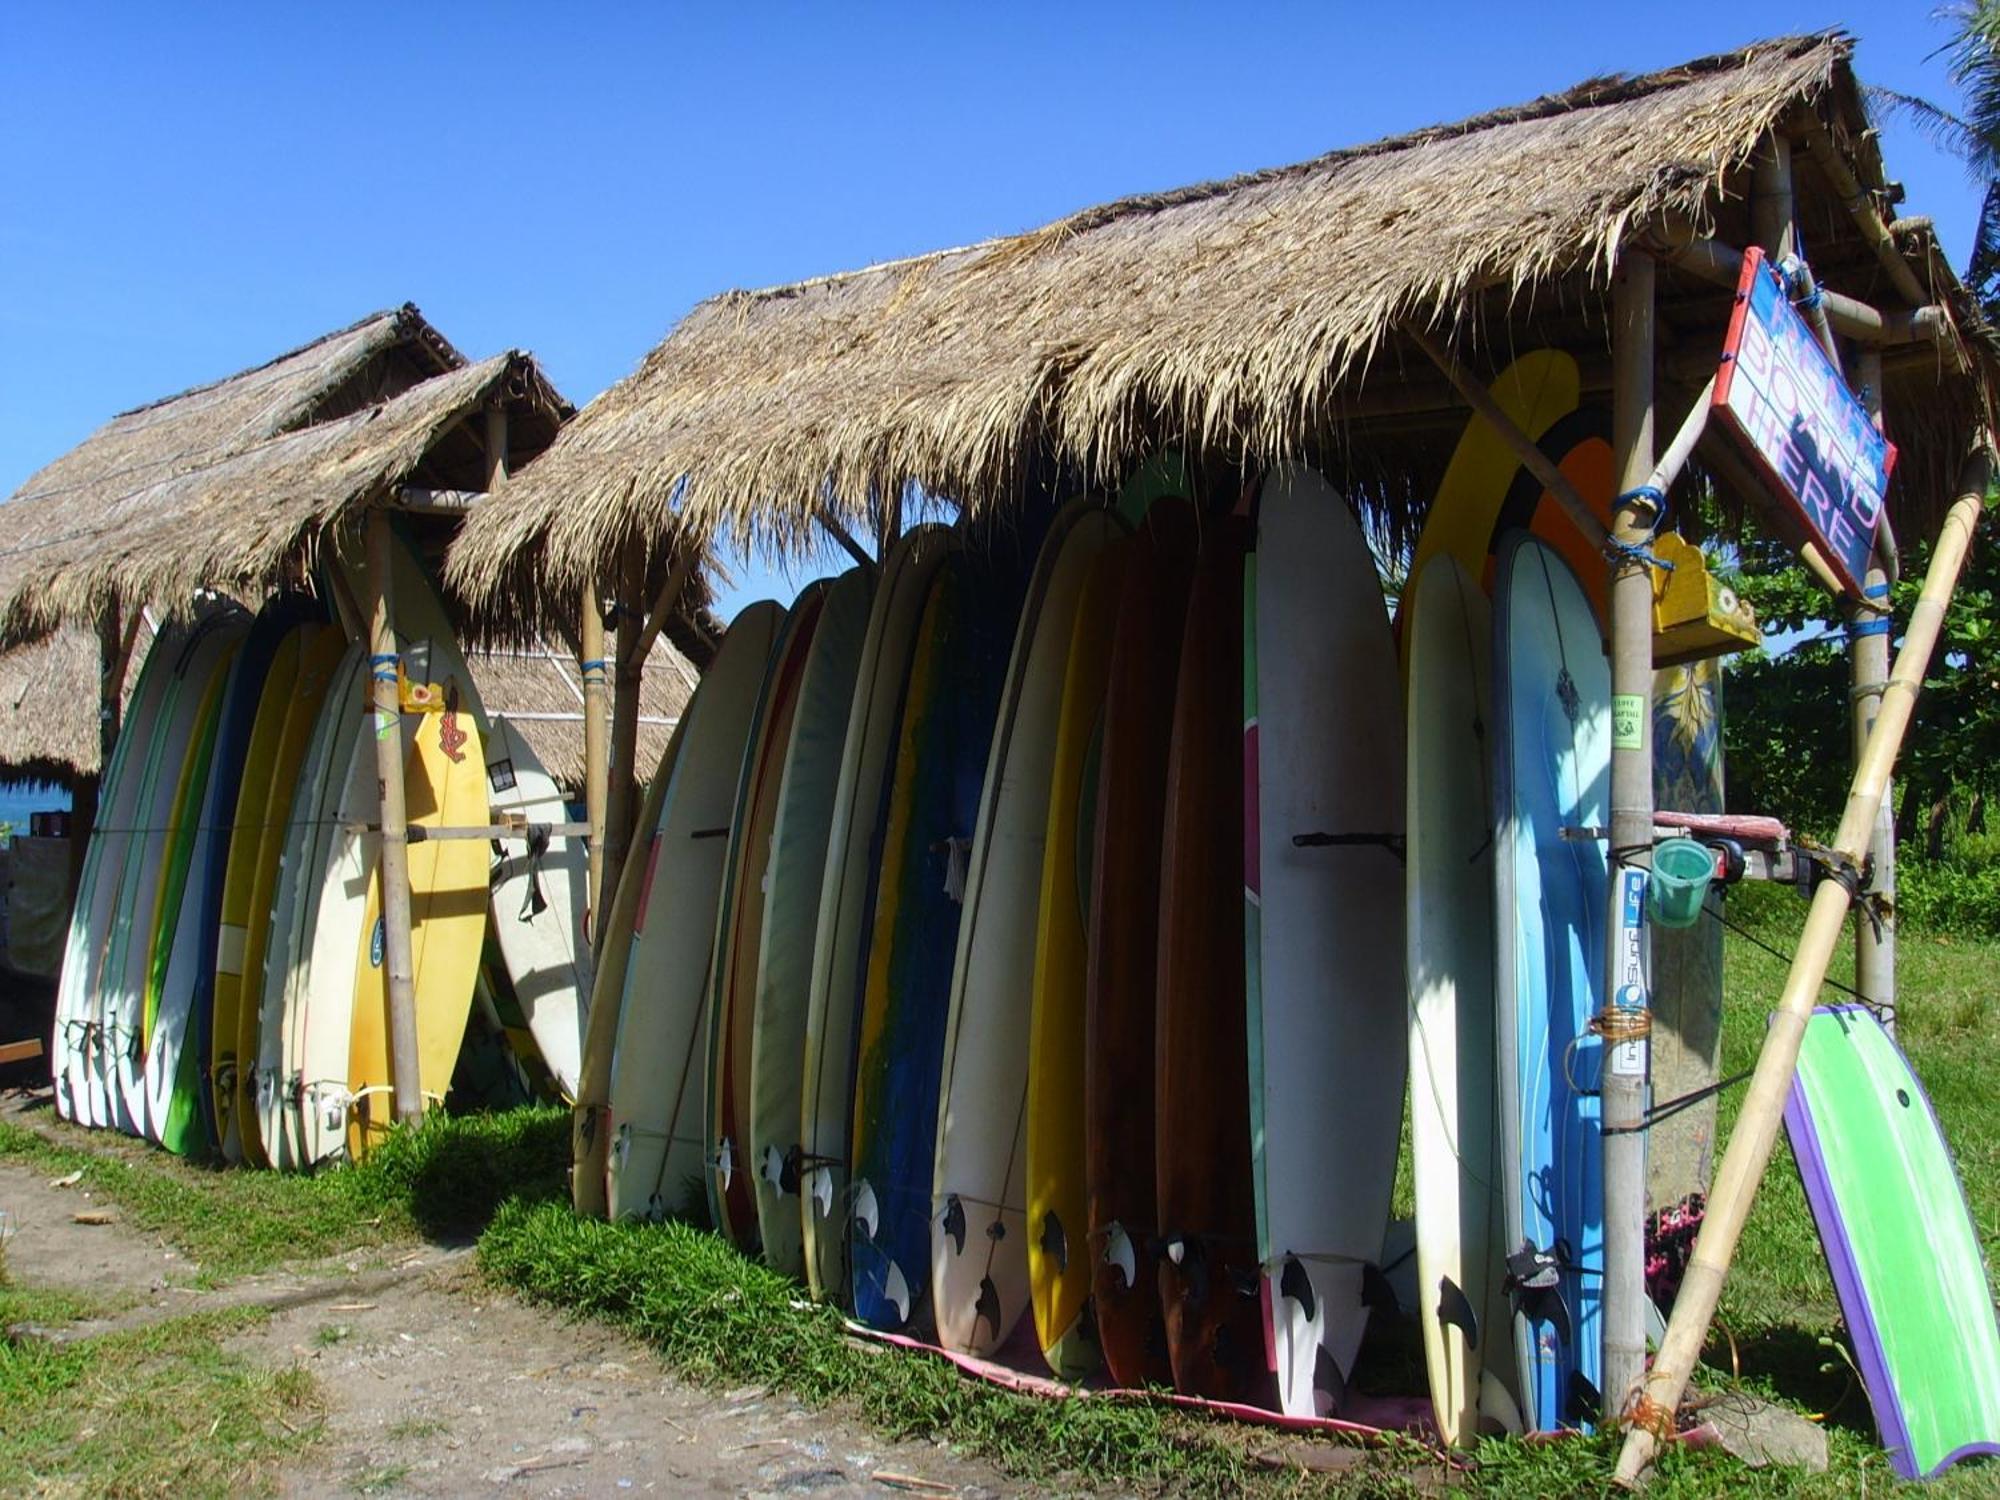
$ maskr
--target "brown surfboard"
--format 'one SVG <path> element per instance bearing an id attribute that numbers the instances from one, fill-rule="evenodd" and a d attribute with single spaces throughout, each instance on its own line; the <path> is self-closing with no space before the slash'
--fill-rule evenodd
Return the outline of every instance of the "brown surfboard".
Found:
<path id="1" fill-rule="evenodd" d="M 1184 1394 L 1270 1406 L 1277 1394 L 1264 1340 L 1251 1152 L 1243 922 L 1244 815 L 1242 789 L 1243 570 L 1250 529 L 1241 517 L 1218 517 L 1206 523 L 1183 638 L 1168 762 L 1160 882 L 1155 1092 L 1156 1188 L 1161 1243 L 1158 1279 L 1176 1388 Z"/>
<path id="2" fill-rule="evenodd" d="M 1173 1383 L 1153 1252 L 1157 1236 L 1153 1091 L 1161 834 L 1176 679 L 1197 543 L 1195 512 L 1184 499 L 1160 499 L 1126 542 L 1125 574 L 1116 607 L 1101 738 L 1087 948 L 1085 1019 L 1085 1152 L 1093 1303 L 1101 1347 L 1114 1382 L 1133 1388 Z"/>

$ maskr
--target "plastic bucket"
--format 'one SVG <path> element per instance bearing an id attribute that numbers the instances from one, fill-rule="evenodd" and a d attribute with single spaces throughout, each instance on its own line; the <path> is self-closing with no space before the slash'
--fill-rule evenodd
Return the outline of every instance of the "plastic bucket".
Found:
<path id="1" fill-rule="evenodd" d="M 1692 926 L 1698 921 L 1715 869 L 1715 856 L 1703 843 L 1678 836 L 1657 844 L 1653 852 L 1653 868 L 1649 888 L 1649 908 L 1652 921 L 1660 927 L 1680 929 Z"/>

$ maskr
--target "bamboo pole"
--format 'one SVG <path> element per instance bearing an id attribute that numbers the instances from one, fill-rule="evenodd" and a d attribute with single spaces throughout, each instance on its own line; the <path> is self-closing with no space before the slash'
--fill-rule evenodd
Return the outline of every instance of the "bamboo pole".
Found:
<path id="1" fill-rule="evenodd" d="M 420 1121 L 423 1109 L 413 975 L 411 894 L 409 880 L 403 754 L 398 687 L 399 656 L 393 631 L 392 550 L 389 515 L 380 508 L 369 511 L 366 524 L 371 654 L 371 696 L 369 717 L 375 748 L 380 808 L 379 878 L 384 928 L 384 961 L 389 1013 L 389 1056 L 395 1115 L 400 1123 Z"/>
<path id="2" fill-rule="evenodd" d="M 1610 615 L 1613 737 L 1610 772 L 1610 869 L 1602 1006 L 1605 1020 L 1601 1097 L 1604 1189 L 1603 1398 L 1606 1412 L 1622 1411 L 1643 1375 L 1646 1350 L 1645 1225 L 1647 1204 L 1645 1111 L 1650 1059 L 1649 979 L 1644 948 L 1644 898 L 1652 861 L 1653 819 L 1652 695 L 1652 576 L 1642 555 L 1661 519 L 1665 500 L 1648 497 L 1655 466 L 1655 261 L 1641 249 L 1624 251 L 1613 280 L 1613 437 L 1621 491 L 1613 514 Z"/>
<path id="3" fill-rule="evenodd" d="M 873 569 L 875 561 L 840 521 L 827 507 L 823 506 L 816 512 L 818 522 L 828 535 L 861 566 Z"/>
<path id="4" fill-rule="evenodd" d="M 136 638 L 136 619 L 133 631 L 123 629 L 119 604 L 114 599 L 101 609 L 96 625 L 99 672 L 99 758 L 98 775 L 81 781 L 73 801 L 67 891 L 73 903 L 80 882 L 84 856 L 100 810 L 103 781 L 108 772 L 122 727 L 123 688 Z"/>
<path id="5" fill-rule="evenodd" d="M 1413 324 L 1404 324 L 1403 331 L 1438 368 L 1471 408 L 1492 426 L 1529 471 L 1557 501 L 1571 522 L 1593 546 L 1603 544 L 1606 530 L 1564 474 L 1532 438 L 1522 431 L 1483 387 L 1444 346 L 1423 329 Z"/>
<path id="6" fill-rule="evenodd" d="M 1632 1488 L 1673 1429 L 1675 1411 L 1707 1335 L 1735 1249 L 1772 1151 L 1805 1031 L 1852 900 L 1842 882 L 1827 878 L 1814 892 L 1803 935 L 1777 1008 L 1772 1016 L 1736 1127 L 1732 1132 L 1664 1340 L 1631 1418 L 1614 1477 L 1619 1486 Z M 1992 452 L 1984 446 L 1967 459 L 1958 497 L 1946 518 L 1860 765 L 1856 770 L 1832 850 L 1834 860 L 1855 862 L 1869 838 L 1979 519 L 1992 473 Z"/>
<path id="7" fill-rule="evenodd" d="M 595 583 L 586 585 L 581 596 L 579 668 L 582 679 L 584 731 L 586 814 L 590 829 L 588 849 L 588 902 L 589 924 L 593 944 L 603 905 L 606 821 L 608 806 L 608 768 L 607 671 L 603 607 Z"/>
<path id="8" fill-rule="evenodd" d="M 1885 312 L 1845 294 L 1821 288 L 1822 305 L 1835 332 L 1860 342 L 1886 346 L 1925 342 L 1940 343 L 1949 339 L 1951 326 L 1942 307 L 1933 304 Z M 1741 275 L 1742 252 L 1716 240 L 1700 238 L 1683 239 L 1666 235 L 1664 254 L 1675 266 L 1713 284 L 1733 291 Z"/>
<path id="9" fill-rule="evenodd" d="M 1793 178 L 1790 140 L 1774 132 L 1767 135 L 1757 150 L 1754 164 L 1753 187 L 1750 202 L 1753 238 L 1774 262 L 1793 252 L 1795 243 Z"/>
<path id="10" fill-rule="evenodd" d="M 1823 125 L 1816 120 L 1807 124 L 1803 137 L 1809 153 L 1847 208 L 1897 290 L 1915 306 L 1930 301 L 1922 286 L 1895 245 L 1893 235 L 1879 213 L 1871 195 L 1865 192 L 1834 146 Z"/>
<path id="11" fill-rule="evenodd" d="M 886 558 L 889 551 L 900 538 L 902 527 L 903 485 L 897 483 L 889 487 L 881 506 L 877 536 L 877 558 Z"/>
<path id="12" fill-rule="evenodd" d="M 1869 847 L 1873 870 L 1868 892 L 1876 909 L 1875 920 L 1858 908 L 1855 921 L 1855 987 L 1865 999 L 1883 1008 L 1893 1032 L 1896 1000 L 1895 828 L 1893 782 L 1886 782 L 1878 806 Z M 1846 614 L 1849 639 L 1854 765 L 1860 765 L 1879 712 L 1880 696 L 1889 675 L 1892 615 L 1852 608 Z M 1879 352 L 1864 349 L 1857 358 L 1855 372 L 1863 402 L 1879 428 L 1881 424 L 1881 360 Z M 1886 611 L 1890 601 L 1890 579 L 1878 548 L 1863 579 L 1867 600 Z"/>
<path id="13" fill-rule="evenodd" d="M 614 680 L 607 764 L 607 798 L 602 887 L 616 893 L 629 847 L 636 807 L 636 748 L 644 659 L 639 647 L 643 623 L 634 602 L 644 594 L 644 548 L 637 541 L 629 547 L 619 583 L 615 645 L 612 659 Z M 601 950 L 607 924 L 595 923 L 592 943 Z"/>

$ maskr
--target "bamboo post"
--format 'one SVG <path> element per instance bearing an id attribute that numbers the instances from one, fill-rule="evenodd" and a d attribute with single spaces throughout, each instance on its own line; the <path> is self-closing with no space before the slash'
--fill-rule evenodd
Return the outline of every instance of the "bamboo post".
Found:
<path id="1" fill-rule="evenodd" d="M 131 633 L 122 628 L 120 605 L 114 599 L 101 609 L 96 625 L 99 671 L 99 765 L 97 777 L 81 780 L 72 804 L 70 856 L 67 889 L 73 902 L 80 881 L 84 856 L 98 817 L 103 782 L 110 766 L 122 726 L 123 686 L 136 640 L 136 619 Z"/>
<path id="2" fill-rule="evenodd" d="M 593 582 L 582 589 L 579 640 L 579 665 L 583 691 L 586 817 L 590 827 L 588 850 L 588 911 L 592 943 L 603 909 L 606 821 L 608 808 L 607 681 L 604 618 L 599 592 Z"/>
<path id="3" fill-rule="evenodd" d="M 1882 1007 L 1893 1031 L 1896 1000 L 1895 829 L 1893 783 L 1884 782 L 1869 847 L 1873 867 L 1868 892 L 1877 913 L 1873 921 L 1865 909 L 1856 912 L 1856 988 L 1865 999 Z M 1890 613 L 1890 579 L 1878 548 L 1864 577 L 1864 596 L 1874 610 L 1848 610 L 1854 764 L 1859 767 L 1879 712 L 1880 697 L 1888 676 L 1893 617 Z M 1881 421 L 1881 358 L 1878 351 L 1862 350 L 1857 357 L 1855 372 L 1862 400 L 1879 428 Z"/>
<path id="4" fill-rule="evenodd" d="M 835 542 L 860 566 L 873 569 L 875 561 L 859 543 L 841 521 L 826 507 L 822 505 L 817 512 L 817 518 L 820 525 Z"/>
<path id="5" fill-rule="evenodd" d="M 877 538 L 877 558 L 886 558 L 890 550 L 900 538 L 902 527 L 903 486 L 899 482 L 886 487 L 880 510 Z"/>
<path id="6" fill-rule="evenodd" d="M 389 1055 L 395 1115 L 400 1123 L 420 1121 L 423 1109 L 413 975 L 411 894 L 409 881 L 405 790 L 398 678 L 399 656 L 393 631 L 392 543 L 388 513 L 379 508 L 369 511 L 366 523 L 371 659 L 369 716 L 375 747 L 380 807 L 379 866 L 389 1018 Z"/>
<path id="7" fill-rule="evenodd" d="M 615 894 L 630 844 L 636 805 L 636 744 L 644 659 L 638 648 L 642 624 L 636 602 L 644 593 L 644 550 L 635 542 L 628 550 L 619 584 L 613 666 L 614 680 L 606 776 L 607 796 L 602 888 Z M 605 933 L 604 924 L 596 923 L 592 933 L 594 945 L 601 947 Z"/>
<path id="8" fill-rule="evenodd" d="M 1613 281 L 1613 436 L 1621 488 L 1612 517 L 1610 609 L 1612 721 L 1610 784 L 1610 879 L 1603 996 L 1604 1042 L 1601 1094 L 1604 1189 L 1603 1395 L 1606 1412 L 1622 1411 L 1643 1375 L 1646 1350 L 1645 1226 L 1647 1202 L 1645 1118 L 1651 1022 L 1644 940 L 1645 892 L 1651 865 L 1653 828 L 1652 690 L 1652 576 L 1644 554 L 1664 511 L 1664 498 L 1651 493 L 1655 458 L 1655 262 L 1649 254 L 1629 247 L 1621 256 Z"/>
<path id="9" fill-rule="evenodd" d="M 1790 141 L 1773 132 L 1760 145 L 1755 158 L 1751 210 L 1753 238 L 1775 260 L 1792 252 L 1794 246 L 1793 217 L 1794 207 Z"/>
<path id="10" fill-rule="evenodd" d="M 1632 1488 L 1674 1428 L 1675 1412 L 1708 1332 L 1729 1266 L 1776 1139 L 1805 1030 L 1851 904 L 1848 888 L 1838 879 L 1825 879 L 1816 889 L 1779 1004 L 1772 1016 L 1736 1127 L 1732 1132 L 1664 1340 L 1631 1418 L 1614 1477 L 1619 1486 Z M 1856 771 L 1830 857 L 1852 865 L 1866 846 L 1980 516 L 1992 468 L 1992 453 L 1983 447 L 1968 459 L 1957 498 L 1946 518 L 1860 765 Z"/>

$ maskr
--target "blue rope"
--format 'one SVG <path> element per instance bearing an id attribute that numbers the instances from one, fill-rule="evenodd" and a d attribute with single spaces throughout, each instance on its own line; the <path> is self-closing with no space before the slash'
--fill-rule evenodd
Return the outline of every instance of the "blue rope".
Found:
<path id="1" fill-rule="evenodd" d="M 1652 522 L 1638 542 L 1626 543 L 1607 533 L 1604 544 L 1604 553 L 1615 563 L 1625 560 L 1635 561 L 1666 572 L 1674 572 L 1674 564 L 1652 552 L 1651 545 L 1661 530 L 1667 515 L 1667 496 L 1658 486 L 1643 484 L 1616 496 L 1615 507 L 1639 500 L 1650 504 L 1653 510 Z"/>
<path id="2" fill-rule="evenodd" d="M 1850 623 L 1847 628 L 1850 641 L 1892 634 L 1893 620 L 1886 611 Z M 1869 584 L 1864 587 L 1864 597 L 1871 600 L 1884 601 L 1890 597 L 1890 588 L 1886 582 Z"/>

